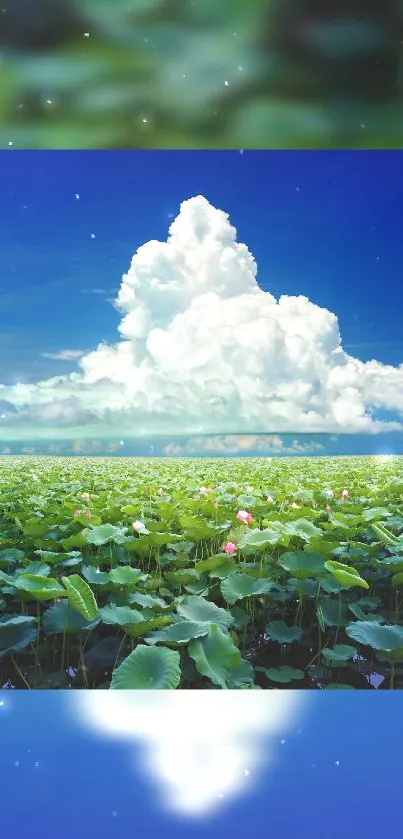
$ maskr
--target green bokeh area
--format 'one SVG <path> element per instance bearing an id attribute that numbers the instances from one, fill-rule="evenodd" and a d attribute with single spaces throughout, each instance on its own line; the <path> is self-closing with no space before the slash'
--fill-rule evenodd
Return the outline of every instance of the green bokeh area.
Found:
<path id="1" fill-rule="evenodd" d="M 14 149 L 257 148 L 401 148 L 403 143 L 403 63 L 402 32 L 403 6 L 401 0 L 347 0 L 229 0 L 75 0 L 11 0 L 0 13 L 0 57 L 2 72 L 0 91 L 0 147 Z"/>

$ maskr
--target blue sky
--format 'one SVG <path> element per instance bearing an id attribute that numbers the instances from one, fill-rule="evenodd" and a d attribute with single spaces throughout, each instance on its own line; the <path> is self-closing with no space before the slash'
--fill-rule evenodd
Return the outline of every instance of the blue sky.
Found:
<path id="1" fill-rule="evenodd" d="M 157 778 L 144 775 L 144 750 L 128 739 L 109 739 L 82 722 L 71 709 L 71 694 L 67 691 L 2 691 L 0 710 L 1 753 L 0 758 L 0 780 L 2 792 L 2 826 L 5 836 L 39 833 L 45 839 L 92 835 L 102 839 L 141 835 L 173 837 L 244 837 L 245 833 L 279 835 L 284 838 L 339 839 L 394 834 L 400 818 L 401 754 L 403 743 L 399 692 L 326 691 L 315 696 L 305 693 L 306 708 L 296 714 L 284 731 L 280 725 L 269 739 L 260 739 L 260 749 L 270 749 L 274 762 L 255 770 L 250 762 L 249 792 L 235 794 L 204 819 L 191 823 L 180 814 L 175 816 L 158 805 Z M 193 732 L 198 725 L 192 718 L 192 696 L 189 691 L 184 699 L 189 701 L 188 731 Z M 241 692 L 227 692 L 226 698 L 229 705 Z M 178 731 L 177 740 L 180 747 L 187 732 Z M 92 692 L 95 709 L 97 692 Z M 220 691 L 212 697 L 220 699 Z"/>
<path id="2" fill-rule="evenodd" d="M 136 248 L 151 240 L 166 241 L 170 224 L 178 215 L 181 202 L 202 194 L 213 207 L 228 213 L 239 242 L 245 243 L 257 262 L 258 287 L 276 297 L 303 295 L 319 308 L 337 316 L 343 351 L 360 362 L 375 361 L 396 367 L 373 372 L 368 367 L 354 369 L 352 387 L 360 389 L 363 374 L 368 373 L 368 388 L 360 395 L 366 412 L 370 406 L 375 421 L 401 421 L 403 404 L 395 397 L 403 376 L 403 341 L 401 336 L 403 191 L 402 152 L 161 152 L 157 151 L 111 152 L 2 152 L 1 157 L 0 304 L 2 313 L 0 345 L 0 404 L 19 415 L 19 426 L 41 424 L 37 414 L 45 399 L 35 390 L 15 393 L 16 383 L 30 384 L 79 370 L 76 359 L 62 360 L 57 355 L 93 351 L 101 341 L 110 346 L 123 339 L 117 330 L 123 314 L 112 305 Z M 224 396 L 225 405 L 212 424 L 194 425 L 192 418 L 181 427 L 170 413 L 174 397 L 179 417 L 190 402 L 189 390 L 173 397 L 169 368 L 163 370 L 166 384 L 165 403 L 157 409 L 168 414 L 160 432 L 293 431 L 366 432 L 365 422 L 345 423 L 346 407 L 339 408 L 337 429 L 321 404 L 319 425 L 306 419 L 313 403 L 305 403 L 299 428 L 282 427 L 277 415 L 265 426 L 259 415 L 249 416 L 238 393 Z M 155 346 L 147 405 L 119 394 L 119 407 L 130 407 L 130 422 L 121 430 L 118 422 L 109 422 L 110 433 L 128 435 L 140 412 L 143 425 L 157 408 L 150 395 L 163 356 L 175 356 L 181 332 L 168 340 L 173 317 L 188 310 L 175 303 L 168 316 L 152 311 L 157 295 L 152 296 L 151 278 L 160 264 L 149 250 L 145 298 L 150 327 L 164 330 L 164 341 Z M 83 436 L 94 436 L 94 415 L 83 419 L 82 406 L 92 403 L 87 377 L 69 395 L 59 383 L 46 398 L 60 407 L 48 413 L 43 425 L 51 440 L 61 420 L 68 436 L 77 436 L 77 430 L 89 423 Z M 250 363 L 251 351 L 243 347 L 244 356 L 238 361 L 240 347 L 232 348 L 234 377 L 240 367 L 251 383 L 265 350 L 264 343 L 255 350 L 255 367 Z M 287 332 L 283 317 L 281 338 L 275 336 L 264 362 L 263 386 L 280 399 L 266 369 L 279 360 Z M 304 337 L 312 357 L 305 366 L 313 366 L 325 332 L 335 328 L 328 320 Z M 3 417 L 0 443 L 13 439 L 9 421 Z M 387 370 L 388 393 L 377 394 L 378 380 Z M 224 371 L 212 397 L 220 398 L 228 372 Z M 208 289 L 195 287 L 188 295 L 187 304 Z M 245 328 L 235 322 L 242 305 L 230 317 L 235 333 Z M 65 417 L 66 398 L 70 398 L 71 428 Z M 304 349 L 289 350 L 285 365 Z M 321 367 L 310 400 L 317 399 Z M 295 380 L 306 382 L 306 373 L 296 369 Z M 211 353 L 210 370 L 218 370 L 215 353 Z M 134 376 L 137 362 L 133 361 L 125 381 Z M 234 409 L 240 416 L 239 428 L 233 427 Z M 280 394 L 290 414 L 289 395 Z M 343 391 L 338 381 L 333 403 Z M 203 392 L 207 374 L 198 383 Z M 97 438 L 106 431 L 101 421 Z M 253 329 L 243 343 L 252 342 Z M 219 337 L 220 327 L 209 327 Z M 287 369 L 290 388 L 294 379 Z M 181 374 L 178 358 L 175 375 Z M 233 410 L 230 424 L 224 419 Z M 196 378 L 189 367 L 186 376 Z M 243 292 L 238 282 L 236 296 Z M 117 379 L 114 366 L 110 378 Z"/>

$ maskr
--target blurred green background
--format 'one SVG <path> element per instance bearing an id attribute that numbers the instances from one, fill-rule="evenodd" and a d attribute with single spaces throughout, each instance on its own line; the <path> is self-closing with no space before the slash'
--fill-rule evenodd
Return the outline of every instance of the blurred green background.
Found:
<path id="1" fill-rule="evenodd" d="M 235 148 L 403 148 L 403 36 L 402 32 L 403 4 L 398 0 L 188 0 L 2 0 L 0 15 L 0 143 L 2 148 L 36 149 Z"/>

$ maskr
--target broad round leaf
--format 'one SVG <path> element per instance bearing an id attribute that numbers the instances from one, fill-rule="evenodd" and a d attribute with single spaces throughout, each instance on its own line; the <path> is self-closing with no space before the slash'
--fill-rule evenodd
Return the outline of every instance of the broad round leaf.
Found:
<path id="1" fill-rule="evenodd" d="M 355 647 L 348 645 L 343 645 L 339 644 L 332 648 L 326 648 L 322 650 L 322 655 L 325 662 L 337 663 L 340 662 L 345 662 L 349 659 L 357 655 L 357 650 Z"/>
<path id="2" fill-rule="evenodd" d="M 229 612 L 222 608 L 218 607 L 215 603 L 207 601 L 204 597 L 198 596 L 186 596 L 177 604 L 177 613 L 188 620 L 198 622 L 207 622 L 217 624 L 220 628 L 225 630 L 234 623 L 234 618 Z"/>
<path id="3" fill-rule="evenodd" d="M 279 683 L 288 683 L 292 681 L 297 681 L 303 679 L 305 675 L 303 670 L 284 665 L 278 668 L 258 668 L 265 673 L 269 680 Z"/>
<path id="4" fill-rule="evenodd" d="M 253 578 L 247 574 L 239 573 L 233 573 L 221 582 L 221 590 L 224 598 L 228 604 L 233 605 L 234 603 L 247 597 L 268 593 L 272 589 L 275 584 L 273 580 L 266 578 Z"/>
<path id="5" fill-rule="evenodd" d="M 280 556 L 277 563 L 298 579 L 302 579 L 319 576 L 325 574 L 325 565 L 323 557 L 316 554 L 302 551 L 296 552 L 287 552 Z"/>
<path id="6" fill-rule="evenodd" d="M 29 592 L 34 599 L 40 601 L 44 601 L 61 597 L 65 597 L 66 593 L 63 587 L 54 579 L 33 574 L 21 574 L 14 582 L 15 587 L 25 592 Z"/>
<path id="7" fill-rule="evenodd" d="M 374 622 L 364 621 L 357 621 L 349 624 L 345 630 L 347 635 L 360 643 L 381 651 L 385 653 L 396 653 L 398 658 L 400 655 L 400 651 L 403 650 L 403 626 L 398 625 L 386 626 L 382 626 Z"/>
<path id="8" fill-rule="evenodd" d="M 266 634 L 273 640 L 283 644 L 292 643 L 301 639 L 303 632 L 302 627 L 295 626 L 289 627 L 282 621 L 274 621 L 268 623 L 266 627 Z"/>
<path id="9" fill-rule="evenodd" d="M 37 635 L 36 621 L 33 617 L 19 615 L 5 618 L 0 618 L 0 658 L 10 652 L 19 651 L 25 648 L 36 639 Z"/>
<path id="10" fill-rule="evenodd" d="M 99 617 L 91 621 L 87 621 L 80 613 L 70 606 L 67 600 L 62 600 L 56 603 L 45 611 L 42 618 L 42 626 L 46 634 L 51 634 L 64 633 L 69 634 L 91 629 L 99 623 Z"/>
<path id="11" fill-rule="evenodd" d="M 125 689 L 129 690 L 152 689 L 174 689 L 178 687 L 181 677 L 179 652 L 163 647 L 151 647 L 140 644 L 121 664 L 112 674 L 111 689 Z"/>

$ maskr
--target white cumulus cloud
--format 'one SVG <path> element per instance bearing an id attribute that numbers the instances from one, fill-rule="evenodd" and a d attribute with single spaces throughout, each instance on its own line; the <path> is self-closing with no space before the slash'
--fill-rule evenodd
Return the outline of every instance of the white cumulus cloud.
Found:
<path id="1" fill-rule="evenodd" d="M 403 363 L 395 367 L 374 360 L 364 363 L 342 350 L 337 316 L 304 297 L 283 295 L 278 299 L 258 286 L 256 262 L 245 244 L 240 243 L 226 213 L 212 206 L 206 198 L 200 195 L 184 201 L 170 227 L 167 242 L 149 241 L 138 249 L 121 281 L 115 305 L 121 315 L 118 340 L 112 345 L 103 343 L 77 360 L 78 371 L 31 384 L 0 386 L 0 400 L 9 407 L 0 427 L 1 437 L 66 436 L 66 432 L 92 437 L 124 432 L 127 437 L 147 434 L 239 434 L 295 432 L 375 432 L 403 429 Z M 377 410 L 394 414 L 390 421 L 377 419 Z M 57 357 L 67 357 L 64 350 Z"/>
<path id="2" fill-rule="evenodd" d="M 248 792 L 254 785 L 262 767 L 273 763 L 280 748 L 279 739 L 301 713 L 307 703 L 302 692 L 280 691 L 197 691 L 151 691 L 109 691 L 75 692 L 69 699 L 72 711 L 86 727 L 99 732 L 101 736 L 124 739 L 130 744 L 136 743 L 143 747 L 138 765 L 158 790 L 156 798 L 161 807 L 181 817 L 199 818 L 213 814 L 216 808 L 237 795 Z"/>

